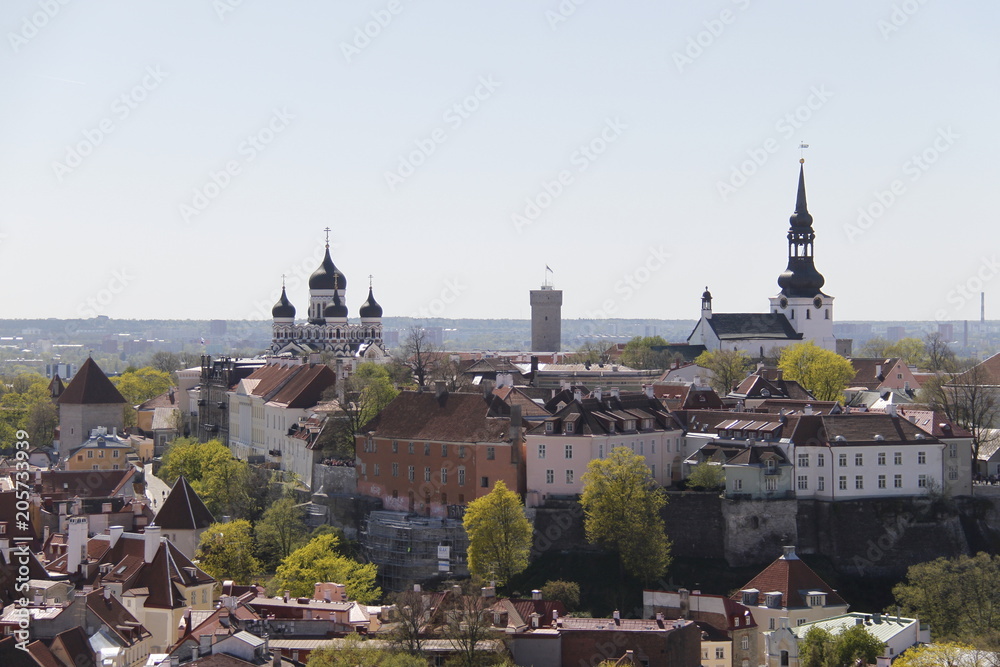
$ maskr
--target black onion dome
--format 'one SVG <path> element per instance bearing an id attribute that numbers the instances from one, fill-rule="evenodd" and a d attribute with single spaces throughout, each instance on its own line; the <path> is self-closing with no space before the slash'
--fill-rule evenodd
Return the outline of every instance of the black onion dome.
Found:
<path id="1" fill-rule="evenodd" d="M 289 318 L 294 319 L 296 313 L 296 309 L 288 300 L 284 286 L 279 300 L 272 308 L 272 317 L 276 319 L 279 318 Z"/>
<path id="2" fill-rule="evenodd" d="M 338 289 L 346 289 L 347 283 L 345 276 L 336 268 L 331 258 L 329 251 L 329 247 L 327 247 L 324 258 L 319 268 L 310 276 L 309 283 L 309 289 L 316 289 L 331 290 Z"/>
<path id="3" fill-rule="evenodd" d="M 790 297 L 812 297 L 818 294 L 825 283 L 825 278 L 816 269 L 810 257 L 807 262 L 790 259 L 788 268 L 780 274 L 777 282 L 783 294 Z"/>
<path id="4" fill-rule="evenodd" d="M 339 292 L 334 292 L 333 302 L 324 308 L 323 316 L 328 319 L 339 318 L 348 318 L 348 307 L 342 303 L 339 296 Z"/>
<path id="5" fill-rule="evenodd" d="M 710 292 L 706 286 L 706 290 L 702 293 L 702 299 L 707 300 L 711 300 L 712 296 Z"/>
<path id="6" fill-rule="evenodd" d="M 792 227 L 797 230 L 803 230 L 812 227 L 813 219 L 807 208 L 806 194 L 804 182 L 804 173 L 803 168 L 800 163 L 800 170 L 795 210 L 789 220 Z"/>
<path id="7" fill-rule="evenodd" d="M 376 301 L 373 295 L 372 289 L 370 286 L 368 297 L 364 304 L 362 304 L 359 314 L 363 318 L 381 318 L 383 314 L 383 309 Z"/>

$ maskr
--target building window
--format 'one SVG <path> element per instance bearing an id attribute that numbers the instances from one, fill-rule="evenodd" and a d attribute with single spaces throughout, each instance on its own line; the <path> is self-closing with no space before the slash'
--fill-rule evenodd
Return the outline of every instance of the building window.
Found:
<path id="1" fill-rule="evenodd" d="M 441 503 L 442 505 L 446 505 L 448 501 L 448 497 L 446 492 L 445 494 L 444 491 L 441 495 Z"/>
<path id="2" fill-rule="evenodd" d="M 855 478 L 855 488 L 858 490 L 864 490 L 864 477 L 861 475 L 857 475 Z"/>
<path id="3" fill-rule="evenodd" d="M 723 647 L 716 647 L 715 652 L 715 656 L 717 660 L 719 660 L 724 659 L 725 655 L 725 652 Z"/>
<path id="4" fill-rule="evenodd" d="M 564 450 L 564 455 L 565 459 L 573 459 L 573 444 L 566 444 Z"/>
<path id="5" fill-rule="evenodd" d="M 838 457 L 838 463 L 839 467 L 846 467 L 848 459 L 847 454 L 841 453 Z"/>
<path id="6" fill-rule="evenodd" d="M 489 478 L 485 476 L 484 476 L 482 477 L 481 478 L 481 487 L 484 488 L 489 488 Z"/>
<path id="7" fill-rule="evenodd" d="M 408 446 L 408 453 L 412 456 L 415 452 L 414 447 L 414 443 L 409 441 Z"/>
<path id="8" fill-rule="evenodd" d="M 442 457 L 447 457 L 448 455 L 448 445 L 446 444 L 442 444 Z"/>
<path id="9" fill-rule="evenodd" d="M 840 490 L 847 490 L 847 477 L 845 476 L 840 476 L 838 480 L 838 485 Z"/>
<path id="10" fill-rule="evenodd" d="M 495 460 L 495 447 L 489 445 L 486 449 L 486 460 Z"/>
<path id="11" fill-rule="evenodd" d="M 368 476 L 367 475 L 367 467 L 366 463 L 361 463 L 361 475 L 364 477 Z"/>
<path id="12" fill-rule="evenodd" d="M 949 458 L 957 458 L 958 454 L 957 444 L 951 443 L 949 446 Z"/>
<path id="13" fill-rule="evenodd" d="M 458 445 L 458 458 L 463 460 L 466 456 L 466 448 L 464 445 L 460 445 L 459 447 Z"/>
<path id="14" fill-rule="evenodd" d="M 819 476 L 817 482 L 817 490 L 820 491 L 824 491 L 825 489 L 825 477 L 821 476 Z"/>
<path id="15" fill-rule="evenodd" d="M 902 476 L 901 474 L 898 474 L 894 475 L 894 488 L 902 488 L 903 484 L 902 483 Z"/>
<path id="16" fill-rule="evenodd" d="M 808 477 L 805 475 L 800 475 L 797 479 L 797 488 L 800 490 L 808 490 Z"/>
<path id="17" fill-rule="evenodd" d="M 765 479 L 765 490 L 768 492 L 772 492 L 777 490 L 777 479 L 772 476 Z"/>
<path id="18" fill-rule="evenodd" d="M 440 473 L 440 479 L 442 484 L 446 484 L 448 475 L 447 474 L 448 469 L 446 467 L 442 467 Z"/>
<path id="19" fill-rule="evenodd" d="M 744 650 L 749 650 L 749 637 L 745 634 L 741 639 L 741 649 Z"/>
<path id="20" fill-rule="evenodd" d="M 878 487 L 879 489 L 883 489 L 887 488 L 887 486 L 886 475 L 878 475 Z"/>
<path id="21" fill-rule="evenodd" d="M 822 468 L 825 464 L 825 457 L 823 453 L 818 453 L 817 456 L 817 466 Z"/>
<path id="22" fill-rule="evenodd" d="M 546 469 L 546 483 L 549 484 L 553 484 L 554 482 L 554 470 L 550 469 Z"/>
<path id="23" fill-rule="evenodd" d="M 88 450 L 87 453 L 87 458 L 93 458 L 93 450 Z"/>
<path id="24" fill-rule="evenodd" d="M 573 484 L 574 482 L 574 472 L 572 469 L 568 469 L 567 471 L 566 469 L 566 484 Z"/>
<path id="25" fill-rule="evenodd" d="M 922 451 L 918 452 L 918 464 L 922 465 L 926 464 L 926 452 Z"/>
<path id="26" fill-rule="evenodd" d="M 113 450 L 112 453 L 112 457 L 114 458 L 118 458 L 119 456 L 119 451 L 117 450 Z"/>
<path id="27" fill-rule="evenodd" d="M 859 467 L 864 465 L 863 464 L 863 454 L 861 453 L 856 453 L 855 456 L 855 465 Z"/>
<path id="28" fill-rule="evenodd" d="M 398 441 L 394 440 L 392 442 L 392 453 L 398 453 Z"/>
<path id="29" fill-rule="evenodd" d="M 919 474 L 918 477 L 918 487 L 923 488 L 927 488 L 927 474 Z"/>
<path id="30" fill-rule="evenodd" d="M 466 471 L 464 467 L 460 467 L 457 469 L 458 483 L 459 486 L 464 486 L 466 481 Z"/>
<path id="31" fill-rule="evenodd" d="M 902 453 L 900 452 L 895 452 L 894 455 L 894 465 L 902 465 Z"/>
<path id="32" fill-rule="evenodd" d="M 411 465 L 409 466 L 408 467 L 408 481 L 413 482 L 415 479 L 415 467 Z"/>
<path id="33" fill-rule="evenodd" d="M 565 432 L 566 434 L 570 434 L 574 433 L 574 426 L 573 422 L 567 422 L 565 425 Z"/>
<path id="34" fill-rule="evenodd" d="M 604 447 L 603 443 L 598 445 L 598 458 L 603 460 L 604 456 Z"/>
<path id="35" fill-rule="evenodd" d="M 801 454 L 801 452 L 798 456 L 798 467 L 803 468 L 809 467 L 809 454 Z"/>
<path id="36" fill-rule="evenodd" d="M 797 620 L 796 625 L 799 626 L 800 626 L 806 623 L 806 619 L 805 618 L 801 618 Z"/>
<path id="37" fill-rule="evenodd" d="M 115 463 L 117 464 L 113 464 L 112 467 L 113 470 L 118 470 L 119 468 L 119 464 Z"/>
<path id="38" fill-rule="evenodd" d="M 424 455 L 429 457 L 430 453 L 430 443 L 425 443 L 424 448 Z"/>
<path id="39" fill-rule="evenodd" d="M 543 443 L 538 445 L 538 459 L 543 459 L 545 458 L 546 450 L 546 445 Z"/>
<path id="40" fill-rule="evenodd" d="M 431 467 L 427 466 L 424 471 L 424 481 L 426 482 L 430 482 L 431 480 Z"/>
<path id="41" fill-rule="evenodd" d="M 398 463 L 394 462 L 391 464 L 392 476 L 394 477 L 398 477 Z"/>
<path id="42" fill-rule="evenodd" d="M 769 629 L 773 630 L 774 628 L 775 630 L 775 617 L 774 619 L 773 617 L 769 619 Z"/>
<path id="43" fill-rule="evenodd" d="M 958 472 L 954 470 L 949 470 L 948 475 L 948 479 L 953 481 L 958 479 Z"/>
<path id="44" fill-rule="evenodd" d="M 886 456 L 885 452 L 879 452 L 877 455 L 877 464 L 881 466 L 887 465 L 886 464 Z"/>
<path id="45" fill-rule="evenodd" d="M 550 433 L 554 432 L 554 423 L 551 421 L 547 421 L 545 427 L 545 429 L 546 433 Z"/>
<path id="46" fill-rule="evenodd" d="M 733 487 L 734 491 L 741 491 L 742 489 L 742 479 L 736 479 L 734 480 L 733 481 Z"/>
<path id="47" fill-rule="evenodd" d="M 373 476 L 377 476 L 376 477 L 380 475 L 380 465 L 379 463 L 375 463 L 374 465 L 373 463 Z"/>

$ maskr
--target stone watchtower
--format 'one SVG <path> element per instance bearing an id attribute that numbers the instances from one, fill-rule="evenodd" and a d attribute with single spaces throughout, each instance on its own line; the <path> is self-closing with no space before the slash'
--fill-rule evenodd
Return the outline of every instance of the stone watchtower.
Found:
<path id="1" fill-rule="evenodd" d="M 539 290 L 530 290 L 531 319 L 531 352 L 561 352 L 561 319 L 562 291 L 554 289 L 551 284 L 546 283 Z"/>

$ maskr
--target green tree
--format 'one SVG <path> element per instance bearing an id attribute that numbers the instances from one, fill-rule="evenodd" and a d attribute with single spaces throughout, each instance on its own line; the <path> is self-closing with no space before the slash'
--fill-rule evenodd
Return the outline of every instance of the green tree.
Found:
<path id="1" fill-rule="evenodd" d="M 890 345 L 889 350 L 889 357 L 899 357 L 906 365 L 922 367 L 927 365 L 927 353 L 926 340 L 913 337 L 907 337 L 901 339 Z"/>
<path id="2" fill-rule="evenodd" d="M 592 459 L 583 478 L 583 491 L 580 502 L 585 514 L 585 530 L 588 541 L 615 551 L 619 556 L 622 570 L 648 583 L 663 575 L 670 563 L 670 546 L 660 512 L 666 503 L 666 495 L 656 485 L 643 457 L 624 447 L 615 447 L 605 459 Z"/>
<path id="3" fill-rule="evenodd" d="M 712 350 L 701 353 L 695 360 L 695 364 L 712 372 L 711 385 L 720 396 L 726 396 L 741 381 L 745 378 L 751 369 L 752 363 L 748 354 L 742 351 L 728 350 Z"/>
<path id="4" fill-rule="evenodd" d="M 497 481 L 490 493 L 469 503 L 462 521 L 469 538 L 468 555 L 469 570 L 474 574 L 489 579 L 494 579 L 501 585 L 509 581 L 512 576 L 527 568 L 532 538 L 532 527 L 525 515 L 523 503 L 517 494 L 509 490 L 503 481 Z"/>
<path id="5" fill-rule="evenodd" d="M 1000 557 L 981 552 L 972 557 L 964 555 L 950 559 L 941 558 L 911 566 L 908 570 L 905 580 L 892 588 L 895 599 L 906 614 L 916 616 L 930 624 L 935 640 L 960 640 L 976 642 L 996 640 L 1000 621 Z"/>
<path id="6" fill-rule="evenodd" d="M 374 564 L 363 564 L 338 554 L 339 541 L 336 535 L 324 534 L 316 537 L 284 558 L 277 569 L 272 585 L 278 591 L 289 590 L 294 597 L 312 595 L 315 582 L 335 582 L 345 585 L 348 598 L 365 604 L 373 604 L 381 595 L 381 591 L 375 584 L 377 569 Z"/>
<path id="7" fill-rule="evenodd" d="M 668 345 L 667 341 L 658 335 L 650 337 L 635 337 L 628 342 L 623 350 L 621 359 L 622 363 L 629 367 L 639 369 L 666 369 L 669 365 L 669 355 L 661 351 L 654 350 L 653 347 L 664 346 Z"/>
<path id="8" fill-rule="evenodd" d="M 580 601 L 580 587 L 578 583 L 572 581 L 558 580 L 551 580 L 542 586 L 541 591 L 543 599 L 550 600 L 557 600 L 563 603 L 567 611 L 573 611 L 578 608 Z"/>
<path id="9" fill-rule="evenodd" d="M 264 562 L 274 566 L 308 540 L 308 531 L 303 510 L 297 506 L 293 498 L 286 496 L 278 500 L 265 510 L 261 519 L 256 525 L 256 535 L 261 557 Z"/>
<path id="10" fill-rule="evenodd" d="M 109 378 L 129 404 L 134 406 L 168 391 L 170 387 L 174 385 L 169 373 L 150 367 L 145 367 L 126 372 L 121 375 Z"/>
<path id="11" fill-rule="evenodd" d="M 834 636 L 828 631 L 818 626 L 813 626 L 807 631 L 800 644 L 799 651 L 800 667 L 829 667 L 833 657 Z"/>
<path id="12" fill-rule="evenodd" d="M 688 487 L 698 487 L 706 489 L 718 489 L 724 487 L 726 482 L 725 471 L 721 465 L 711 463 L 708 461 L 702 461 L 693 467 L 688 478 Z"/>
<path id="13" fill-rule="evenodd" d="M 856 375 L 853 365 L 847 360 L 834 352 L 818 347 L 811 340 L 783 348 L 778 367 L 783 371 L 785 379 L 797 381 L 813 394 L 818 401 L 843 401 L 843 393 L 848 384 Z"/>
<path id="14" fill-rule="evenodd" d="M 877 658 L 885 650 L 885 644 L 871 633 L 864 625 L 854 625 L 843 630 L 835 637 L 832 649 L 832 661 L 829 667 L 853 667 L 857 664 L 868 665 L 875 664 Z"/>
<path id="15" fill-rule="evenodd" d="M 376 648 L 356 634 L 350 634 L 343 638 L 337 648 L 327 647 L 322 647 L 310 653 L 306 667 L 426 667 L 427 663 L 425 658 L 398 651 Z"/>
<path id="16" fill-rule="evenodd" d="M 229 449 L 218 440 L 210 440 L 204 444 L 189 438 L 178 438 L 173 441 L 163 456 L 163 463 L 158 476 L 170 485 L 182 474 L 214 515 L 256 519 L 258 499 L 256 492 L 267 490 L 267 483 L 262 484 L 248 464 L 233 457 Z"/>
<path id="17" fill-rule="evenodd" d="M 236 583 L 246 585 L 251 583 L 262 570 L 261 563 L 256 559 L 251 524 L 245 520 L 238 520 L 227 523 L 213 523 L 201 534 L 197 554 L 200 567 L 219 582 L 230 579 Z"/>
<path id="18" fill-rule="evenodd" d="M 997 663 L 995 652 L 978 649 L 969 644 L 954 642 L 936 642 L 932 644 L 912 647 L 900 655 L 893 663 L 893 667 L 996 667 Z"/>

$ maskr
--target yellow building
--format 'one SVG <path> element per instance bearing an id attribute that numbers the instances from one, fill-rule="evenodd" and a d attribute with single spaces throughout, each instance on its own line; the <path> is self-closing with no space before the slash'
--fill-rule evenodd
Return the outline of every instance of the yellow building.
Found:
<path id="1" fill-rule="evenodd" d="M 92 430 L 89 438 L 80 445 L 70 450 L 65 460 L 65 470 L 115 470 L 124 469 L 128 465 L 139 462 L 139 455 L 129 440 L 118 436 L 116 432 L 108 433 L 106 428 L 101 427 Z"/>

